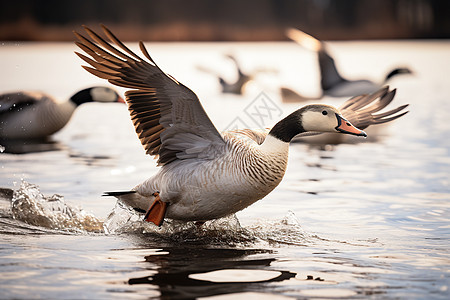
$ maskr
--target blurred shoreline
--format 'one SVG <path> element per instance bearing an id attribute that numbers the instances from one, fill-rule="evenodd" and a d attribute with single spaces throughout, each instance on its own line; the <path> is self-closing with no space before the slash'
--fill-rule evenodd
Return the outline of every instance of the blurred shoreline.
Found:
<path id="1" fill-rule="evenodd" d="M 72 30 L 80 30 L 82 24 L 97 29 L 100 23 L 105 24 L 124 41 L 135 41 L 140 40 L 165 42 L 170 41 L 288 41 L 284 31 L 290 27 L 297 28 L 310 34 L 321 40 L 429 39 L 450 39 L 450 1 L 434 0 L 342 0 L 338 1 L 318 0 L 274 1 L 269 0 L 223 1 L 206 1 L 202 0 L 190 1 L 175 0 L 165 1 L 148 1 L 132 0 L 124 1 L 88 0 L 46 1 L 19 0 L 5 2 L 0 13 L 0 41 L 73 41 Z"/>
<path id="2" fill-rule="evenodd" d="M 121 37 L 123 41 L 139 41 L 137 40 L 164 42 L 209 42 L 234 41 L 238 42 L 245 41 L 255 42 L 262 41 L 290 41 L 285 35 L 284 31 L 288 27 L 278 26 L 271 26 L 255 28 L 244 28 L 232 26 L 211 26 L 211 24 L 191 24 L 187 25 L 182 23 L 161 24 L 153 25 L 113 24 L 105 23 L 105 25 L 117 35 Z M 31 20 L 27 20 L 9 24 L 0 24 L 0 41 L 34 41 L 38 42 L 55 41 L 74 41 L 73 31 L 82 31 L 82 24 L 94 29 L 99 28 L 101 23 L 77 23 L 65 25 L 47 25 L 35 23 Z M 389 25 L 383 33 L 379 33 L 380 25 L 375 30 L 370 28 L 348 31 L 339 28 L 329 29 L 325 32 L 318 31 L 318 35 L 328 37 L 323 40 L 333 40 L 337 41 L 350 40 L 376 40 L 399 39 L 446 39 L 450 38 L 431 35 L 427 37 L 418 37 L 411 32 L 399 29 L 395 31 L 389 31 Z"/>

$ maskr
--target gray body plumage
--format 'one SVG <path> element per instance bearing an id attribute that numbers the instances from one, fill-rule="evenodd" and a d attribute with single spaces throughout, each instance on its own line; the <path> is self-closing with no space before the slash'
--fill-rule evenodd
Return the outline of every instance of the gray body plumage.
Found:
<path id="1" fill-rule="evenodd" d="M 75 104 L 68 101 L 59 103 L 49 96 L 43 93 L 35 92 L 19 92 L 0 95 L 0 139 L 18 139 L 41 138 L 51 135 L 59 130 L 67 124 L 76 108 Z"/>
<path id="2" fill-rule="evenodd" d="M 0 95 L 0 140 L 13 140 L 44 139 L 58 131 L 68 123 L 77 107 L 83 103 L 95 101 L 102 102 L 118 102 L 122 100 L 115 90 L 107 87 L 91 87 L 77 92 L 68 101 L 59 101 L 47 94 L 40 92 L 23 91 L 8 93 Z"/>
<path id="3" fill-rule="evenodd" d="M 176 161 L 161 168 L 158 173 L 134 188 L 137 193 L 123 196 L 120 199 L 133 207 L 138 207 L 145 210 L 149 208 L 153 198 L 151 191 L 159 191 L 161 198 L 169 204 L 166 216 L 169 218 L 188 221 L 193 220 L 208 220 L 222 217 L 241 210 L 267 195 L 277 186 L 283 177 L 286 170 L 288 145 L 279 153 L 268 152 L 254 141 L 245 137 L 240 137 L 238 133 L 225 133 L 225 144 L 216 149 L 220 154 L 213 159 L 189 159 L 181 161 Z M 249 152 L 249 147 L 254 149 Z"/>

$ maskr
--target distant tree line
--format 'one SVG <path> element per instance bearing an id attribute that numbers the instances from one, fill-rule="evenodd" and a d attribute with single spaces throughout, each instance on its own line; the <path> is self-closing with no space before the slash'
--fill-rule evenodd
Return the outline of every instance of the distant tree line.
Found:
<path id="1" fill-rule="evenodd" d="M 171 40 L 205 41 L 240 40 L 285 40 L 284 31 L 285 27 L 296 27 L 325 40 L 361 39 L 420 38 L 450 38 L 450 1 L 442 0 L 292 0 L 237 0 L 219 1 L 197 0 L 167 0 L 163 1 L 149 0 L 48 0 L 44 1 L 28 0 L 2 1 L 0 12 L 0 40 L 72 40 L 71 30 L 83 24 L 94 25 L 103 23 L 120 32 L 125 41 L 138 39 L 166 41 Z"/>

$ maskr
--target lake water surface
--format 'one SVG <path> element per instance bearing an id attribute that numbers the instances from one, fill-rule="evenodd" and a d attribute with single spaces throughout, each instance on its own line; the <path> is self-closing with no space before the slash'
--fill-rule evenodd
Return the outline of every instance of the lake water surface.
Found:
<path id="1" fill-rule="evenodd" d="M 411 67 L 415 75 L 396 78 L 390 83 L 399 90 L 392 106 L 410 103 L 409 114 L 387 126 L 368 131 L 370 137 L 360 142 L 357 137 L 344 144 L 322 147 L 299 143 L 292 144 L 287 172 L 281 184 L 267 197 L 234 216 L 200 226 L 167 221 L 160 229 L 141 221 L 142 216 L 116 204 L 114 198 L 100 197 L 104 191 L 128 190 L 157 172 L 154 159 L 145 155 L 132 126 L 126 107 L 120 104 L 87 104 L 79 108 L 68 125 L 52 137 L 53 143 L 45 145 L 47 152 L 30 144 L 25 148 L 7 144 L 0 155 L 0 220 L 0 299 L 145 299 L 152 298 L 175 299 L 335 299 L 449 299 L 450 293 L 450 42 L 343 42 L 329 44 L 342 71 L 349 78 L 364 77 L 379 81 L 392 68 L 399 65 Z M 312 96 L 318 93 L 317 67 L 313 54 L 291 43 L 173 43 L 169 44 L 147 43 L 148 49 L 160 67 L 196 92 L 217 128 L 221 130 L 229 128 L 235 120 L 253 127 L 261 125 L 246 112 L 265 98 L 278 108 L 265 122 L 270 126 L 302 104 L 281 104 L 278 89 L 282 84 Z M 49 44 L 14 43 L 0 45 L 0 92 L 19 90 L 43 90 L 63 100 L 79 89 L 96 84 L 107 84 L 81 69 L 81 62 L 72 52 L 77 49 L 71 43 Z M 207 66 L 233 80 L 235 74 L 231 62 L 222 56 L 226 53 L 234 53 L 245 71 L 262 68 L 279 70 L 260 74 L 243 96 L 221 95 L 217 79 L 198 70 L 196 66 Z M 345 99 L 323 99 L 328 103 L 340 105 Z M 13 206 L 9 189 L 15 190 Z"/>

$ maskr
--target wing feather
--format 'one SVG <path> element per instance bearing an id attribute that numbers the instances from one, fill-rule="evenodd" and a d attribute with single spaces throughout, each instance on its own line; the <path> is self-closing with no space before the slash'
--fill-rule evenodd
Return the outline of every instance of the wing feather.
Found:
<path id="1" fill-rule="evenodd" d="M 389 91 L 389 87 L 385 87 L 369 95 L 362 95 L 354 97 L 346 101 L 340 108 L 342 115 L 355 126 L 360 129 L 364 129 L 371 125 L 380 124 L 392 121 L 405 115 L 409 111 L 402 111 L 408 107 L 408 104 L 400 106 L 394 109 L 382 113 L 378 113 L 390 104 L 395 96 L 396 90 Z"/>
<path id="2" fill-rule="evenodd" d="M 82 60 L 91 66 L 83 66 L 87 71 L 96 76 L 107 80 L 112 84 L 130 89 L 125 93 L 131 118 L 138 136 L 147 154 L 158 156 L 158 165 L 164 165 L 176 160 L 199 157 L 206 158 L 217 152 L 210 150 L 216 147 L 223 147 L 226 143 L 207 115 L 196 95 L 188 88 L 163 72 L 153 60 L 142 42 L 139 43 L 140 50 L 147 60 L 143 59 L 127 47 L 108 29 L 104 25 L 100 25 L 109 42 L 92 30 L 83 26 L 89 38 L 75 32 L 75 35 L 78 39 L 77 46 L 87 55 L 76 53 Z"/>

